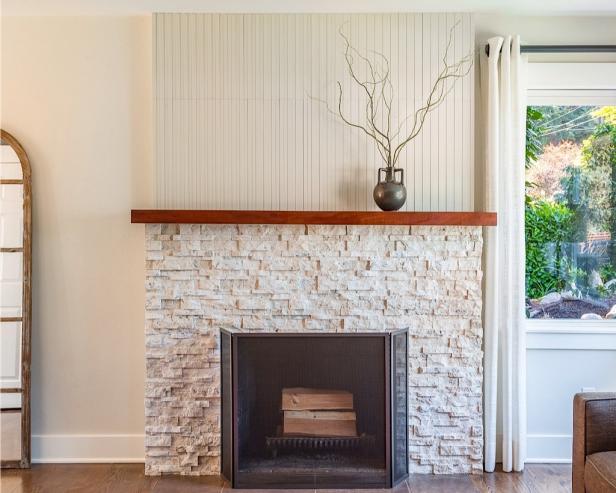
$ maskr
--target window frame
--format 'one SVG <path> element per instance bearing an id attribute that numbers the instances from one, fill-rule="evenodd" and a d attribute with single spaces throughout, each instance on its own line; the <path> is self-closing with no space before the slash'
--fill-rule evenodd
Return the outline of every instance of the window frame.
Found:
<path id="1" fill-rule="evenodd" d="M 526 106 L 555 105 L 591 105 L 595 106 L 616 105 L 616 63 L 612 62 L 600 63 L 565 63 L 529 62 L 527 68 L 527 85 Z M 533 319 L 525 318 L 525 330 L 529 338 L 536 338 L 543 334 L 551 334 L 563 337 L 570 335 L 583 334 L 599 336 L 604 335 L 616 334 L 616 319 L 606 320 L 552 319 Z"/>

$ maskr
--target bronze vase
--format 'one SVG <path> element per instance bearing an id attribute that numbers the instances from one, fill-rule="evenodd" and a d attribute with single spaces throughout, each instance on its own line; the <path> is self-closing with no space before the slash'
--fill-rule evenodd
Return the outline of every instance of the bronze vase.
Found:
<path id="1" fill-rule="evenodd" d="M 373 191 L 373 198 L 380 209 L 384 211 L 392 211 L 399 210 L 405 203 L 407 195 L 404 183 L 404 170 L 400 168 L 394 168 L 392 165 L 385 168 L 379 168 L 378 173 L 378 182 Z M 399 173 L 399 180 L 396 179 L 396 173 Z"/>

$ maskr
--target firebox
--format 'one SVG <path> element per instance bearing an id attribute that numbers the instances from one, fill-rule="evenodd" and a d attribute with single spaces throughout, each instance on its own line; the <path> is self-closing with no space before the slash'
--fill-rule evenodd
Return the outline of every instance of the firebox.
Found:
<path id="1" fill-rule="evenodd" d="M 221 331 L 222 453 L 222 472 L 234 488 L 390 488 L 408 476 L 408 394 L 407 329 L 374 333 L 277 333 Z"/>

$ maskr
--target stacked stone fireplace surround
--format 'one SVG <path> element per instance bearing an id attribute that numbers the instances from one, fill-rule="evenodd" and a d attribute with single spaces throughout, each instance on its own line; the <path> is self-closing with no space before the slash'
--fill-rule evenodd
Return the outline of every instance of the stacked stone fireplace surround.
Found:
<path id="1" fill-rule="evenodd" d="M 409 327 L 409 464 L 411 473 L 469 473 L 482 471 L 482 371 L 481 272 L 482 228 L 471 226 L 377 226 L 146 224 L 146 473 L 152 475 L 167 473 L 198 475 L 219 474 L 221 437 L 219 332 L 221 328 L 270 332 L 362 332 Z"/>

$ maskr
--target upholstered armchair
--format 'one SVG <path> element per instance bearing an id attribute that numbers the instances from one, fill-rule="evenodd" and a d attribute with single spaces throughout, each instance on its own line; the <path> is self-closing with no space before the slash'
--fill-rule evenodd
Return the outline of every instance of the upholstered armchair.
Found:
<path id="1" fill-rule="evenodd" d="M 593 392 L 576 394 L 574 398 L 573 425 L 572 493 L 601 493 L 616 492 L 616 393 Z"/>

